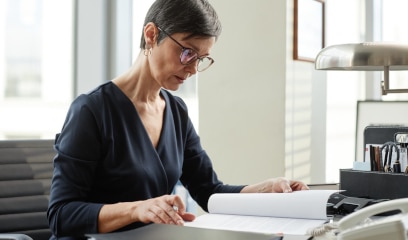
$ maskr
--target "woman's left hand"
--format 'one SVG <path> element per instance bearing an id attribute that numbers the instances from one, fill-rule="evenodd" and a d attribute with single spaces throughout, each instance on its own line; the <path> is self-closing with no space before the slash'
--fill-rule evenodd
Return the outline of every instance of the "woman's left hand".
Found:
<path id="1" fill-rule="evenodd" d="M 309 187 L 307 185 L 300 181 L 291 180 L 281 177 L 277 178 L 273 178 L 256 184 L 245 186 L 241 191 L 241 193 L 286 193 L 296 191 L 305 190 L 309 190 Z"/>

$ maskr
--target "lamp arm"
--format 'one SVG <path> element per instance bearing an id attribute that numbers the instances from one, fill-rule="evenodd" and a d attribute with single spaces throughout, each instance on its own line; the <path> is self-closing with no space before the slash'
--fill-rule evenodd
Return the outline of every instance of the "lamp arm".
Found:
<path id="1" fill-rule="evenodd" d="M 384 66 L 384 79 L 382 83 L 382 95 L 387 95 L 389 93 L 408 93 L 408 89 L 390 89 L 389 86 L 389 66 Z"/>

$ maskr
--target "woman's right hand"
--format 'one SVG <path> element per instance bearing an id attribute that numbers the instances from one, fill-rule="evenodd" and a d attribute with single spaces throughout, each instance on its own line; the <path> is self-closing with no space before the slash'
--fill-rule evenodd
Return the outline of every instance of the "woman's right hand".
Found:
<path id="1" fill-rule="evenodd" d="M 111 232 L 121 228 L 134 222 L 153 223 L 184 225 L 184 221 L 193 221 L 196 217 L 192 214 L 186 212 L 186 208 L 180 197 L 176 195 L 166 195 L 142 201 L 130 202 L 124 202 L 113 204 L 107 204 L 102 207 L 99 213 L 98 222 L 98 233 L 104 233 Z"/>
<path id="2" fill-rule="evenodd" d="M 139 202 L 132 215 L 136 219 L 141 222 L 148 223 L 152 222 L 154 223 L 169 224 L 180 225 L 184 225 L 184 221 L 193 221 L 195 218 L 194 214 L 186 212 L 186 208 L 181 198 L 177 195 L 166 195 L 158 197 Z"/>

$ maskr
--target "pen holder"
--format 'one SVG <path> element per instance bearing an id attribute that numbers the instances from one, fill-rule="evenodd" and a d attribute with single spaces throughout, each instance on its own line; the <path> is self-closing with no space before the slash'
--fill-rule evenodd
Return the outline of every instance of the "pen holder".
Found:
<path id="1" fill-rule="evenodd" d="M 363 171 L 354 170 L 350 169 L 340 169 L 340 180 L 339 189 L 346 191 L 341 193 L 350 197 L 355 197 L 375 199 L 391 199 L 404 198 L 408 197 L 408 174 L 387 172 Z"/>

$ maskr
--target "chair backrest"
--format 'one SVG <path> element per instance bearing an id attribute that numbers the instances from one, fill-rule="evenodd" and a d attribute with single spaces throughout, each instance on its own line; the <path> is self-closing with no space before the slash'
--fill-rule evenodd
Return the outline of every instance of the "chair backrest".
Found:
<path id="1" fill-rule="evenodd" d="M 8 140 L 4 141 L 0 141 L 0 233 L 8 233 L 25 234 L 36 240 L 49 239 L 51 235 L 46 215 L 48 205 L 51 182 L 53 171 L 53 159 L 55 152 L 53 148 L 54 140 Z"/>

